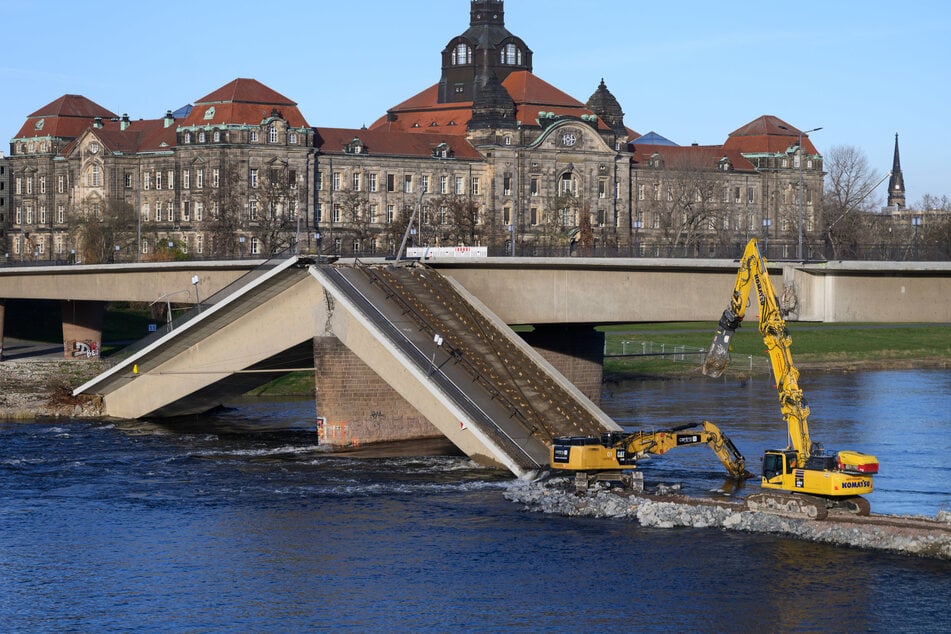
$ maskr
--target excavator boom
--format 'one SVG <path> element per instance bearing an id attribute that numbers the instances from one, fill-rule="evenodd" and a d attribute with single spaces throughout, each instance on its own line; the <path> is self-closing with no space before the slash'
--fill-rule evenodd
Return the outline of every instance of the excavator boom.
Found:
<path id="1" fill-rule="evenodd" d="M 869 514 L 869 504 L 858 495 L 873 491 L 872 477 L 878 470 L 878 461 L 874 456 L 854 451 L 825 452 L 820 445 L 811 441 L 808 422 L 810 411 L 798 383 L 799 373 L 792 361 L 791 340 L 778 298 L 768 274 L 766 261 L 760 253 L 756 239 L 751 239 L 741 258 L 729 305 L 720 318 L 715 335 L 702 369 L 705 375 L 715 377 L 721 376 L 729 364 L 732 339 L 743 320 L 752 295 L 759 307 L 759 330 L 767 349 L 790 442 L 786 449 L 766 451 L 763 461 L 762 485 L 764 489 L 777 489 L 785 493 L 776 495 L 766 492 L 746 497 L 751 508 L 822 519 L 830 506 L 844 506 L 853 512 Z"/>

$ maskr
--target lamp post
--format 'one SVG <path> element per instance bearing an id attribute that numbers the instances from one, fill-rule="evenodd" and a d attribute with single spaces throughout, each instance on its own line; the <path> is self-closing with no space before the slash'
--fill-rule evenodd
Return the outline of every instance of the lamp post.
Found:
<path id="1" fill-rule="evenodd" d="M 638 219 L 634 221 L 635 238 L 634 241 L 635 254 L 634 252 L 635 257 L 639 257 L 640 253 L 639 242 L 639 231 L 643 226 L 642 220 Z"/>
<path id="2" fill-rule="evenodd" d="M 195 288 L 196 305 L 198 312 L 201 312 L 201 304 L 199 294 L 198 286 L 200 282 L 200 279 L 198 275 L 193 275 L 191 281 Z"/>
<path id="3" fill-rule="evenodd" d="M 762 223 L 764 228 L 764 253 L 768 259 L 768 249 L 769 227 L 771 225 L 771 221 L 768 217 L 763 219 Z"/>
<path id="4" fill-rule="evenodd" d="M 798 144 L 797 149 L 799 156 L 799 161 L 798 178 L 799 184 L 798 207 L 798 236 L 797 259 L 803 262 L 803 225 L 804 221 L 803 202 L 803 162 L 804 156 L 802 144 L 802 140 L 803 136 L 809 133 L 822 130 L 822 126 L 805 131 L 800 131 L 798 135 Z"/>
<path id="5" fill-rule="evenodd" d="M 913 216 L 911 219 L 912 226 L 914 227 L 914 251 L 916 261 L 919 257 L 919 247 L 918 236 L 919 228 L 922 224 L 922 216 Z"/>

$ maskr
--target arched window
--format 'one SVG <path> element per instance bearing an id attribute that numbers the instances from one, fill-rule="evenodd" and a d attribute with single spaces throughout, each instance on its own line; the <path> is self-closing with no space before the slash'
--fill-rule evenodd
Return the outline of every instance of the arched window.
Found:
<path id="1" fill-rule="evenodd" d="M 468 44 L 464 43 L 457 44 L 452 53 L 452 65 L 463 65 L 472 63 L 472 54 L 471 49 Z"/>
<path id="2" fill-rule="evenodd" d="M 575 195 L 577 191 L 576 181 L 572 173 L 568 172 L 561 176 L 559 187 L 559 194 L 564 195 Z"/>
<path id="3" fill-rule="evenodd" d="M 506 65 L 521 65 L 521 50 L 513 43 L 508 43 L 500 50 L 500 63 Z"/>

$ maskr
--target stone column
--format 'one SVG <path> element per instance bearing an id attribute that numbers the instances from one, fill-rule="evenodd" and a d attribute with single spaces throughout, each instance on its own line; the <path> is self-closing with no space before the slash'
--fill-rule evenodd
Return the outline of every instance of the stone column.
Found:
<path id="1" fill-rule="evenodd" d="M 101 301 L 78 301 L 64 300 L 61 305 L 63 337 L 64 345 L 64 357 L 68 359 L 98 359 L 100 355 L 102 342 L 102 329 L 106 303 Z"/>
<path id="2" fill-rule="evenodd" d="M 534 331 L 519 333 L 526 342 L 530 345 L 596 405 L 600 406 L 603 374 L 604 332 L 596 331 L 592 325 L 574 324 L 547 324 L 534 326 Z"/>
<path id="3" fill-rule="evenodd" d="M 335 337 L 314 337 L 316 405 L 320 443 L 338 447 L 352 447 L 373 443 L 440 438 L 444 435 L 427 420 L 408 402 L 358 357 Z"/>

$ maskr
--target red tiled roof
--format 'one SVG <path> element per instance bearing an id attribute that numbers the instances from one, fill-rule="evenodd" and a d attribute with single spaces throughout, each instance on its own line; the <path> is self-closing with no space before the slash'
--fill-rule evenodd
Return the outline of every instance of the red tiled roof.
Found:
<path id="1" fill-rule="evenodd" d="M 464 135 L 472 113 L 472 102 L 438 103 L 438 83 L 427 88 L 394 107 L 372 124 L 369 128 L 418 133 L 438 133 L 444 135 Z M 508 75 L 502 84 L 517 106 L 515 119 L 527 125 L 534 125 L 540 112 L 553 112 L 557 115 L 577 116 L 595 114 L 582 103 L 527 71 L 517 71 Z M 610 130 L 600 118 L 597 125 L 600 130 Z"/>
<path id="2" fill-rule="evenodd" d="M 756 153 L 785 153 L 790 146 L 794 146 L 798 143 L 800 130 L 773 115 L 764 115 L 731 132 L 723 147 L 749 154 Z M 802 139 L 804 149 L 808 154 L 819 154 L 806 134 Z"/>
<path id="3" fill-rule="evenodd" d="M 755 171 L 753 164 L 742 155 L 737 149 L 728 149 L 724 146 L 679 146 L 640 144 L 632 144 L 633 152 L 632 162 L 636 165 L 644 165 L 650 157 L 656 154 L 661 155 L 667 168 L 676 169 L 694 166 L 699 169 L 717 169 L 721 159 L 726 158 L 730 161 L 735 171 Z"/>
<path id="4" fill-rule="evenodd" d="M 258 125 L 276 110 L 292 127 L 308 127 L 307 122 L 297 107 L 297 103 L 291 100 L 254 79 L 238 78 L 197 101 L 189 114 L 179 125 L 188 126 L 201 126 L 221 124 L 239 124 Z M 213 108 L 213 114 L 206 118 L 206 114 Z"/>
<path id="5" fill-rule="evenodd" d="M 28 118 L 18 132 L 14 138 L 48 137 L 65 138 L 74 138 L 93 123 L 94 117 L 100 117 L 105 120 L 113 118 L 115 114 L 81 95 L 66 94 L 30 114 Z"/>
<path id="6" fill-rule="evenodd" d="M 405 156 L 425 158 L 432 158 L 435 148 L 444 142 L 450 146 L 456 159 L 482 160 L 481 155 L 463 138 L 447 135 L 438 136 L 434 134 L 425 135 L 380 129 L 316 128 L 315 145 L 325 154 L 345 154 L 344 147 L 358 137 L 365 147 L 369 156 Z"/>

